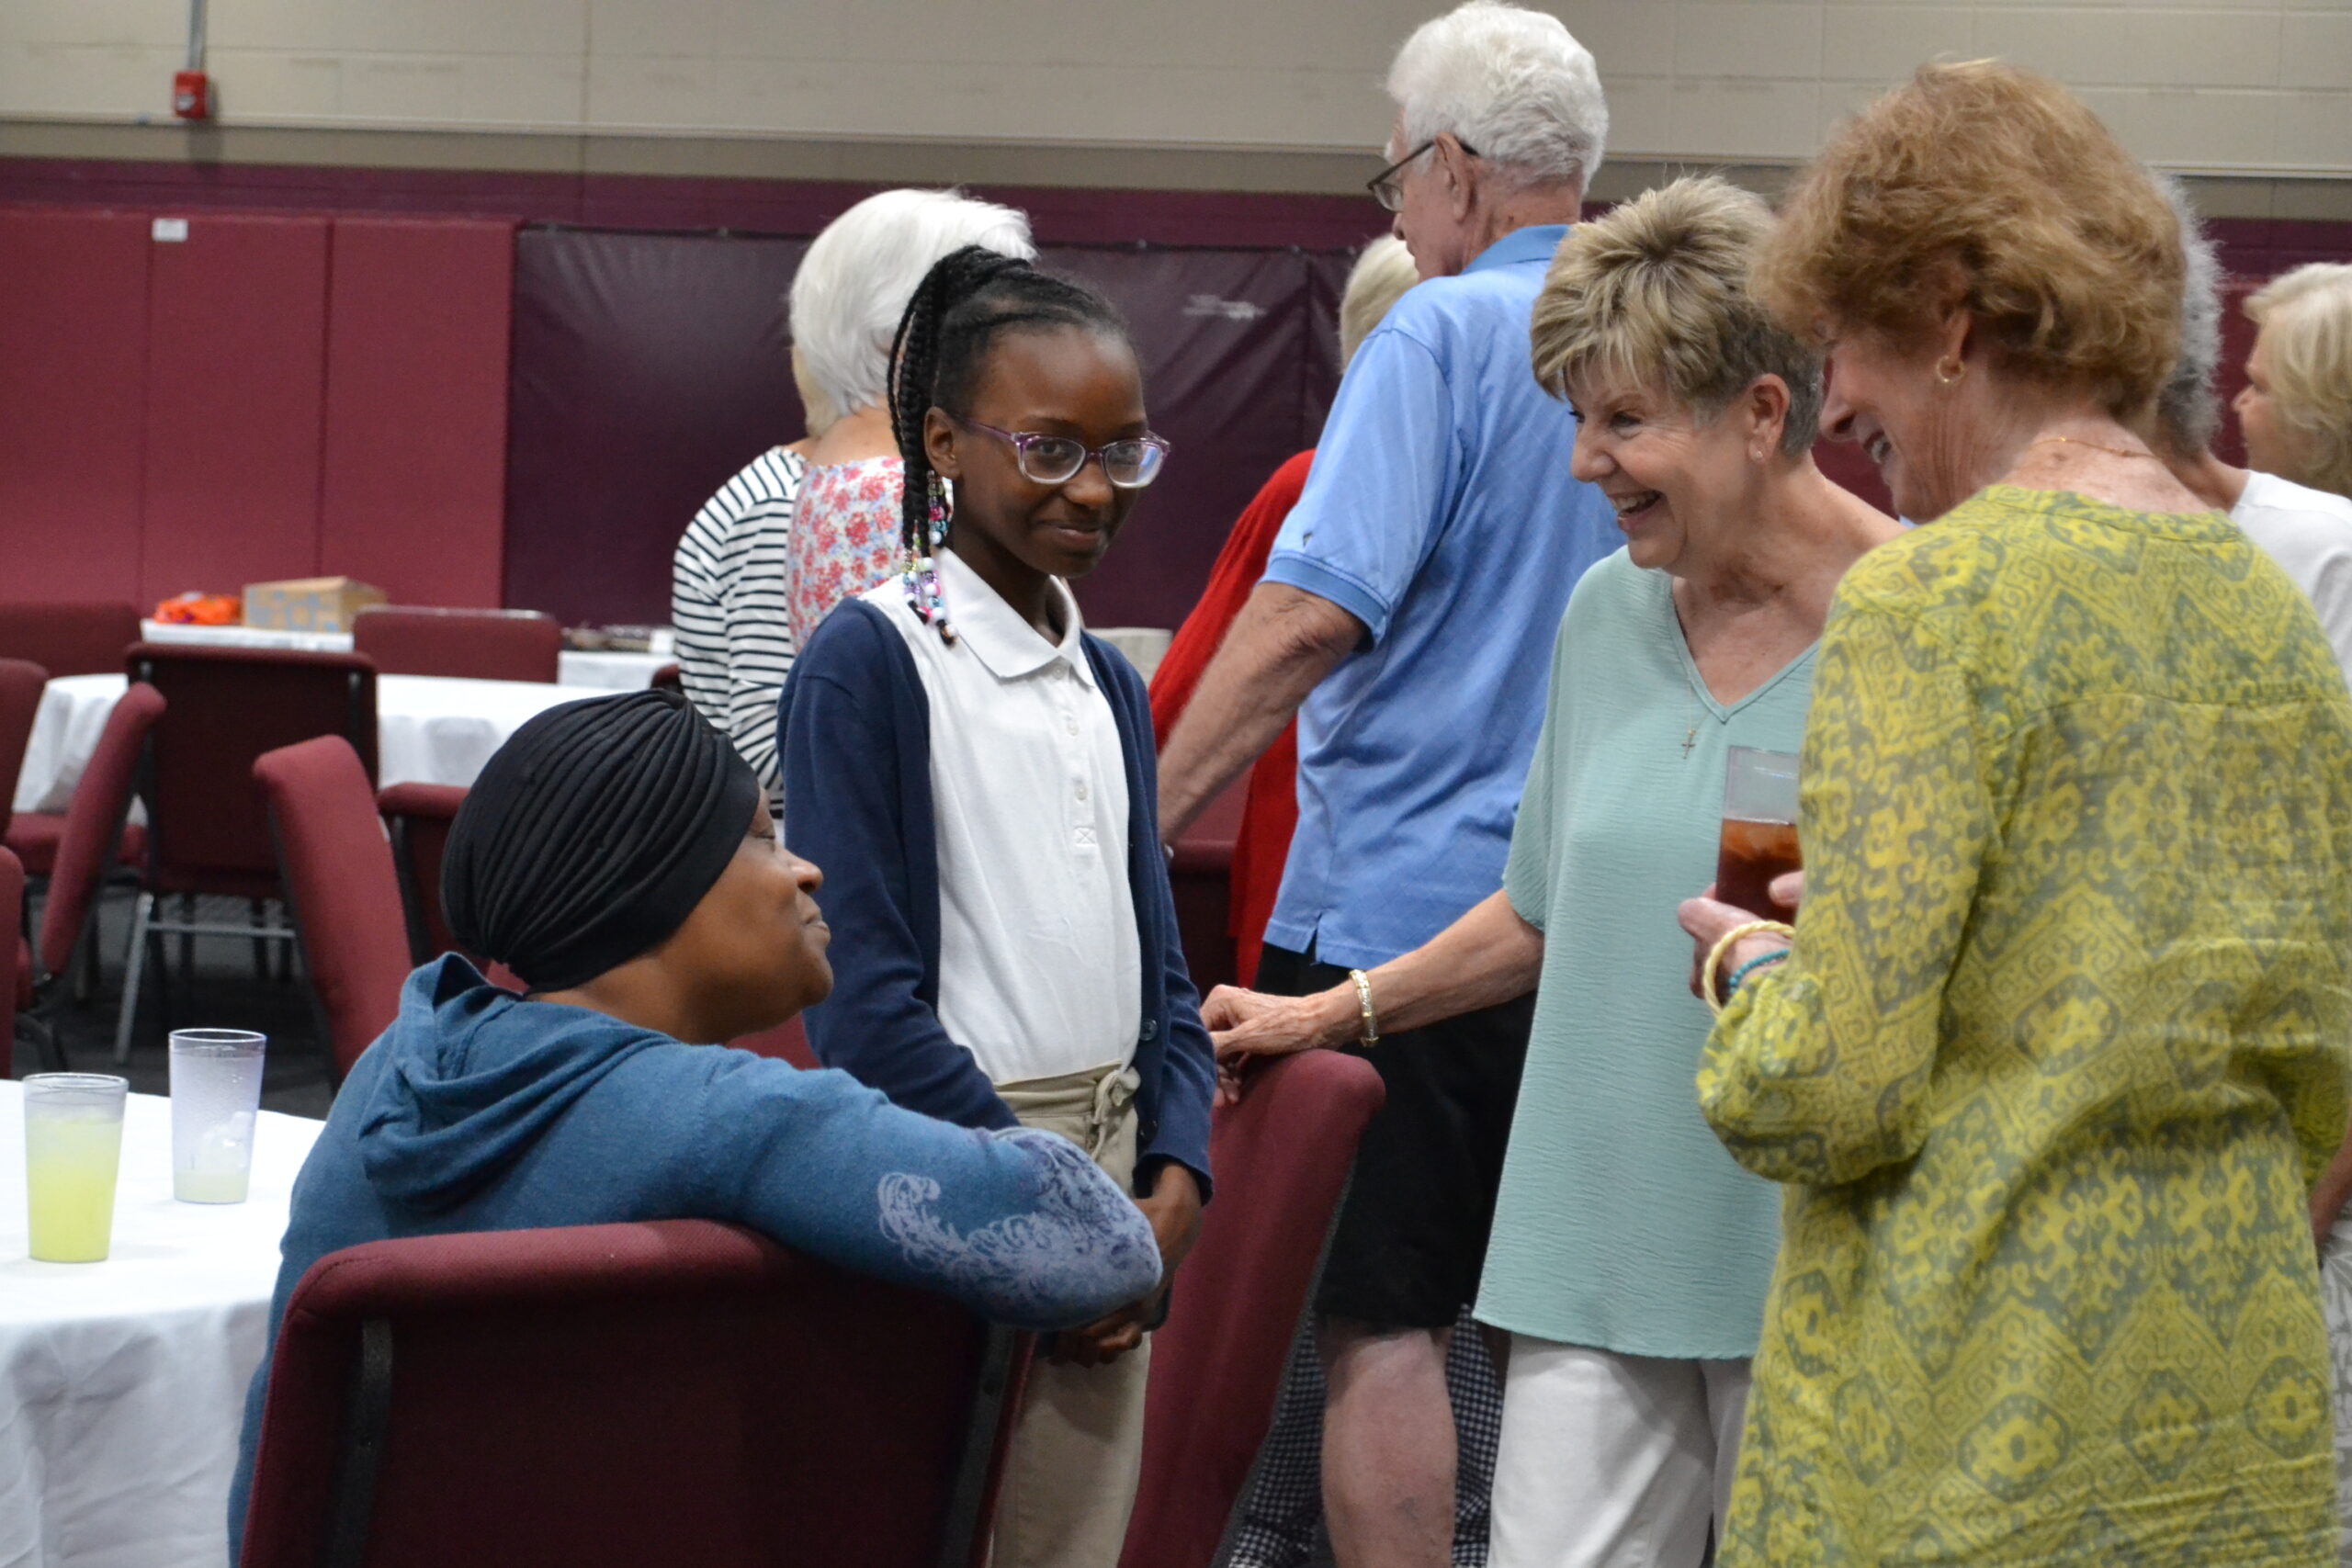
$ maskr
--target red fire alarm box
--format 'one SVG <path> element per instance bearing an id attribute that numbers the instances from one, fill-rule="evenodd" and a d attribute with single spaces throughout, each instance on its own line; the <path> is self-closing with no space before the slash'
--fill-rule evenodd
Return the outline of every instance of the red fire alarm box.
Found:
<path id="1" fill-rule="evenodd" d="M 212 100 L 209 75 L 201 70 L 185 70 L 175 73 L 172 104 L 174 116 L 186 119 L 209 119 L 212 112 Z"/>

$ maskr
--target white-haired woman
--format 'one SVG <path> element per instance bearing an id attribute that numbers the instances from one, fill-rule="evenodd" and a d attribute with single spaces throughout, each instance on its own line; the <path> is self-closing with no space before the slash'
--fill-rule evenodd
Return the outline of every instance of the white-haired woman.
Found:
<path id="1" fill-rule="evenodd" d="M 1770 221 L 1762 201 L 1712 177 L 1684 179 L 1578 228 L 1561 248 L 1532 315 L 1534 372 L 1577 412 L 1576 472 L 1615 502 L 1629 544 L 1585 575 L 1556 632 L 1544 724 L 1519 812 L 1503 887 L 1430 942 L 1365 975 L 1383 1031 L 1408 1029 L 1536 989 L 1534 1019 L 1476 1314 L 1511 1335 L 1492 1527 L 1495 1567 L 1635 1564 L 1697 1568 L 1726 1499 L 1775 1247 L 1777 1195 L 1727 1158 L 1698 1111 L 1690 1089 L 1710 1021 L 1670 948 L 1682 884 L 1712 877 L 1730 747 L 1793 752 L 1804 728 L 1815 647 L 1832 590 L 1851 562 L 1899 527 L 1820 474 L 1810 456 L 1822 394 L 1819 359 L 1771 322 L 1743 290 L 1748 261 Z M 1364 998 L 1347 984 L 1299 999 L 1218 990 L 1204 1010 L 1224 1053 L 1263 1055 L 1343 1044 L 1357 1036 Z"/>
<path id="2" fill-rule="evenodd" d="M 2310 263 L 2281 275 L 2248 298 L 2245 309 L 2260 330 L 2246 364 L 2249 384 L 2235 401 L 2250 466 L 2335 495 L 2352 495 L 2352 264 Z"/>
<path id="3" fill-rule="evenodd" d="M 865 198 L 831 222 L 813 242 L 794 278 L 789 298 L 793 375 L 804 406 L 808 438 L 763 451 L 707 502 L 682 537 L 673 566 L 673 615 L 683 684 L 699 711 L 729 734 L 777 804 L 779 782 L 775 733 L 778 697 L 800 640 L 833 604 L 888 575 L 896 556 L 899 459 L 884 402 L 892 334 L 917 285 L 936 260 L 971 243 L 1029 259 L 1035 255 L 1026 219 L 1019 211 L 944 191 L 898 188 Z"/>

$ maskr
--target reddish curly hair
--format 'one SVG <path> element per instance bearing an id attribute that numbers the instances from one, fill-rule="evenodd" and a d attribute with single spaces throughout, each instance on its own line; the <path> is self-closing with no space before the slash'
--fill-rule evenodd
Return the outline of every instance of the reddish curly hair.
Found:
<path id="1" fill-rule="evenodd" d="M 2177 220 L 2150 176 L 2089 109 L 2055 82 L 2001 61 L 1928 64 L 1841 128 L 1787 194 L 1779 223 L 1759 254 L 1752 291 L 1793 330 L 1816 341 L 1857 330 L 1898 344 L 1922 337 L 1953 307 L 1964 309 L 2017 375 L 2086 393 L 2120 417 L 2146 409 L 2165 384 L 2177 353 L 2185 261 Z"/>

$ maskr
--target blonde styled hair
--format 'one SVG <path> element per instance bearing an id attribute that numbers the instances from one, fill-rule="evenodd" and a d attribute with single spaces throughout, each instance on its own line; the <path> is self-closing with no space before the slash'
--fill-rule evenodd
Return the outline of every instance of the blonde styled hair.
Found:
<path id="1" fill-rule="evenodd" d="M 2352 496 L 2352 265 L 2312 262 L 2284 273 L 2247 298 L 2245 313 L 2260 327 L 2265 372 L 2276 417 L 2302 437 L 2308 460 L 2303 473 L 2283 476 L 2322 490 Z"/>
<path id="2" fill-rule="evenodd" d="M 1343 370 L 1363 341 L 1401 297 L 1419 281 L 1418 270 L 1404 242 L 1389 234 L 1368 243 L 1351 268 L 1340 304 L 1338 320 L 1340 362 Z"/>
<path id="3" fill-rule="evenodd" d="M 1564 398 L 1571 384 L 1598 378 L 1652 388 L 1710 421 L 1762 376 L 1775 375 L 1787 386 L 1790 400 L 1780 446 L 1786 457 L 1804 452 L 1816 437 L 1823 396 L 1820 356 L 1776 321 L 1749 294 L 1747 279 L 1757 252 L 1772 225 L 1770 211 L 1761 198 L 1713 175 L 1684 177 L 1575 228 L 1558 249 L 1534 306 L 1531 326 L 1532 366 L 1539 385 Z"/>
<path id="4" fill-rule="evenodd" d="M 1790 191 L 1754 280 L 1758 296 L 1794 330 L 1817 337 L 1858 330 L 1897 344 L 1922 337 L 1951 309 L 1963 309 L 2016 374 L 2050 385 L 2083 390 L 2114 414 L 2137 416 L 2163 388 L 2177 351 L 2184 268 L 2179 222 L 2146 173 L 2086 106 L 2052 80 L 1999 61 L 1927 64 L 1839 130 Z"/>

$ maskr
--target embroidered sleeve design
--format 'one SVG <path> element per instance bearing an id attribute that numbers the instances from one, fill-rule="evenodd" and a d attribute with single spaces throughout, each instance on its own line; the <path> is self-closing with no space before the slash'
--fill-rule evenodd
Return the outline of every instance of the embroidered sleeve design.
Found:
<path id="1" fill-rule="evenodd" d="M 885 1175 L 876 1188 L 882 1230 L 912 1265 L 956 1291 L 987 1302 L 991 1315 L 1021 1326 L 1064 1326 L 1074 1317 L 1069 1303 L 1100 1303 L 1102 1311 L 1146 1294 L 1158 1280 L 1160 1260 L 1147 1221 L 1114 1183 L 1071 1143 L 1052 1134 L 1017 1128 L 978 1134 L 1018 1146 L 1033 1164 L 1037 1201 L 1031 1210 L 961 1232 L 937 1212 L 942 1187 L 931 1177 L 900 1171 Z"/>

